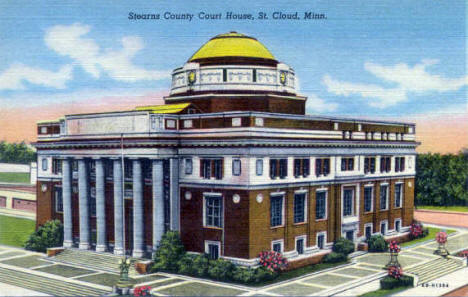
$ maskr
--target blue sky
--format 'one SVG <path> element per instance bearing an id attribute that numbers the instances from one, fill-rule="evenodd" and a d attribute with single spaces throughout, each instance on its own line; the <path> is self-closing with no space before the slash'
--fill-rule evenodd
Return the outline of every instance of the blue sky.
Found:
<path id="1" fill-rule="evenodd" d="M 140 95 L 168 90 L 170 86 L 170 71 L 181 65 L 208 39 L 220 33 L 234 30 L 256 37 L 280 60 L 294 67 L 300 84 L 300 93 L 309 96 L 308 113 L 314 114 L 379 117 L 383 116 L 400 117 L 438 113 L 467 113 L 466 44 L 466 1 L 281 1 L 238 1 L 231 3 L 215 1 L 146 1 L 47 1 L 2 1 L 0 5 L 0 109 L 21 106 L 44 106 L 69 100 L 76 102 L 94 97 L 120 95 Z M 191 21 L 152 20 L 128 21 L 128 13 L 192 13 L 196 15 L 201 11 L 209 13 L 251 13 L 266 12 L 270 17 L 269 21 L 200 20 L 196 17 Z M 307 11 L 326 14 L 327 20 L 272 20 L 270 15 L 275 11 L 303 13 Z"/>

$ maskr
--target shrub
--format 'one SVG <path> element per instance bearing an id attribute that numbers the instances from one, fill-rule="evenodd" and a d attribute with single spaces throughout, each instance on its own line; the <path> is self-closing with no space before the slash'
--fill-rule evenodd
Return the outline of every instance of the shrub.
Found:
<path id="1" fill-rule="evenodd" d="M 134 289 L 133 294 L 135 297 L 144 296 L 151 296 L 150 290 L 151 292 L 151 287 L 149 286 L 140 286 L 135 288 Z"/>
<path id="2" fill-rule="evenodd" d="M 333 245 L 333 246 L 332 250 L 337 253 L 341 253 L 346 255 L 346 256 L 351 253 L 354 252 L 354 243 L 350 240 L 341 237 L 337 239 L 336 239 Z"/>
<path id="3" fill-rule="evenodd" d="M 390 276 L 386 276 L 382 279 L 380 281 L 380 285 L 381 289 L 385 289 L 388 290 L 399 287 L 408 286 L 413 286 L 413 277 L 405 275 L 404 275 L 397 279 L 395 278 Z"/>
<path id="4" fill-rule="evenodd" d="M 153 271 L 162 271 L 177 272 L 178 268 L 178 262 L 185 254 L 185 250 L 180 238 L 179 233 L 174 231 L 169 231 L 164 234 L 162 238 L 158 249 L 155 254 L 154 259 Z"/>
<path id="5" fill-rule="evenodd" d="M 380 235 L 374 235 L 369 238 L 368 243 L 368 250 L 371 252 L 383 252 L 387 251 L 388 247 L 388 243 L 385 241 L 383 236 L 379 234 Z"/>
<path id="6" fill-rule="evenodd" d="M 403 275 L 403 271 L 401 267 L 397 266 L 389 266 L 388 269 L 388 276 L 390 276 L 396 279 L 400 279 Z"/>
<path id="7" fill-rule="evenodd" d="M 48 247 L 49 248 L 62 246 L 63 242 L 63 225 L 59 220 L 47 221 L 44 225 L 43 225 L 38 228 L 29 238 L 24 245 L 25 249 L 45 253 Z"/>
<path id="8" fill-rule="evenodd" d="M 278 276 L 277 272 L 273 271 L 262 266 L 263 267 L 258 267 L 255 272 L 255 282 L 259 283 L 260 282 L 271 280 L 277 277 Z"/>
<path id="9" fill-rule="evenodd" d="M 178 261 L 177 265 L 178 267 L 178 273 L 192 276 L 196 274 L 194 264 L 194 257 L 190 255 L 186 254 Z"/>
<path id="10" fill-rule="evenodd" d="M 287 260 L 280 253 L 273 251 L 264 251 L 259 254 L 259 265 L 267 268 L 272 271 L 278 271 L 286 267 L 287 265 Z"/>
<path id="11" fill-rule="evenodd" d="M 248 268 L 236 267 L 233 272 L 233 280 L 240 283 L 244 283 L 246 284 L 256 282 L 256 273 L 258 268 L 254 269 Z"/>
<path id="12" fill-rule="evenodd" d="M 334 263 L 343 262 L 347 260 L 347 256 L 345 254 L 341 253 L 332 252 L 328 254 L 324 256 L 324 257 L 322 260 L 323 263 Z"/>
<path id="13" fill-rule="evenodd" d="M 208 271 L 208 276 L 214 279 L 223 281 L 227 280 L 231 280 L 233 275 L 233 271 L 235 267 L 230 261 L 222 260 L 224 259 L 218 259 L 209 262 Z"/>
<path id="14" fill-rule="evenodd" d="M 209 264 L 209 259 L 204 255 L 198 255 L 194 258 L 193 263 L 194 273 L 196 276 L 203 277 L 207 276 Z"/>
<path id="15" fill-rule="evenodd" d="M 427 236 L 429 232 L 427 228 L 423 228 L 422 224 L 418 223 L 412 223 L 410 227 L 410 237 L 413 241 L 413 239 L 421 238 Z"/>

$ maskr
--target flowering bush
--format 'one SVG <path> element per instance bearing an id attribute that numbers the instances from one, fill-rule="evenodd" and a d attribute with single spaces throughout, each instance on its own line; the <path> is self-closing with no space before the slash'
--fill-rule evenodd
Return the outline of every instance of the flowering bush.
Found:
<path id="1" fill-rule="evenodd" d="M 447 241 L 447 236 L 446 232 L 442 231 L 441 231 L 436 234 L 436 241 L 440 244 L 445 244 Z"/>
<path id="2" fill-rule="evenodd" d="M 393 240 L 390 244 L 389 247 L 390 252 L 395 253 L 399 253 L 400 251 L 400 247 L 397 243 L 397 242 Z"/>
<path id="3" fill-rule="evenodd" d="M 133 292 L 134 296 L 148 296 L 152 295 L 150 293 L 151 287 L 149 286 L 139 286 L 141 287 L 136 287 Z"/>
<path id="4" fill-rule="evenodd" d="M 282 269 L 287 266 L 287 261 L 280 253 L 273 251 L 264 251 L 259 254 L 259 259 L 260 257 L 259 264 L 262 266 L 272 271 L 278 271 Z"/>
<path id="5" fill-rule="evenodd" d="M 412 223 L 410 227 L 410 237 L 411 239 L 415 239 L 419 238 L 424 237 L 428 234 L 427 230 L 423 228 L 423 226 L 419 223 Z"/>
<path id="6" fill-rule="evenodd" d="M 396 279 L 401 279 L 399 278 L 403 275 L 403 271 L 401 267 L 395 266 L 389 266 L 388 269 L 388 275 Z"/>
<path id="7" fill-rule="evenodd" d="M 468 250 L 464 250 L 459 252 L 456 254 L 458 257 L 468 258 Z"/>

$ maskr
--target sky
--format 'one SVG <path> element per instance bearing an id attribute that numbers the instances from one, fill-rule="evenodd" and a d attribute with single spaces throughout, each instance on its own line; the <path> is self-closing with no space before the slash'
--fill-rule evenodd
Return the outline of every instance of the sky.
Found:
<path id="1" fill-rule="evenodd" d="M 65 1 L 17 1 L 3 0 L 0 4 L 0 140 L 34 142 L 36 135 L 35 123 L 40 120 L 55 119 L 65 114 L 132 109 L 136 105 L 163 104 L 162 97 L 168 94 L 171 81 L 170 74 L 173 69 L 182 66 L 197 49 L 215 35 L 231 31 L 237 31 L 255 37 L 267 47 L 277 59 L 293 67 L 298 79 L 299 93 L 308 97 L 307 114 L 393 120 L 417 123 L 418 152 L 455 153 L 468 145 L 468 119 L 466 57 L 466 1 L 230 1 Z M 129 14 L 160 14 L 160 20 L 130 20 Z M 253 20 L 229 20 L 224 17 L 229 12 L 236 14 L 252 14 Z M 272 19 L 275 12 L 281 12 L 287 15 L 298 13 L 299 20 Z M 325 15 L 326 19 L 304 20 L 305 11 Z M 222 19 L 200 20 L 199 13 L 215 15 L 221 13 Z M 193 13 L 193 19 L 164 19 L 167 13 L 175 17 Z M 268 20 L 260 20 L 258 15 L 262 11 L 268 16 Z"/>

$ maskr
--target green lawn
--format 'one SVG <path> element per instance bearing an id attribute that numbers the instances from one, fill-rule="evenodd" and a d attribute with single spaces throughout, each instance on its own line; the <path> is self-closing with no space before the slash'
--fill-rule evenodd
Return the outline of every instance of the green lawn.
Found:
<path id="1" fill-rule="evenodd" d="M 399 287 L 391 289 L 381 289 L 363 294 L 364 295 L 359 295 L 362 296 L 366 297 L 369 296 L 388 296 L 411 288 L 411 287 L 407 286 L 409 287 Z"/>
<path id="2" fill-rule="evenodd" d="M 7 172 L 0 172 L 0 182 L 15 183 L 29 183 L 30 181 L 30 174 L 28 173 Z"/>
<path id="3" fill-rule="evenodd" d="M 34 232 L 35 228 L 35 221 L 27 219 L 18 218 L 0 215 L 0 244 L 8 245 L 13 246 L 22 247 L 24 243 L 28 238 L 30 234 Z"/>
<path id="4" fill-rule="evenodd" d="M 429 233 L 426 237 L 420 238 L 410 241 L 406 242 L 401 244 L 402 247 L 409 246 L 418 243 L 433 240 L 435 239 L 436 233 L 437 233 L 443 229 L 438 228 L 428 227 Z M 447 229 L 445 230 L 448 233 L 446 234 L 451 234 L 451 233 L 455 232 L 455 230 Z"/>
<path id="5" fill-rule="evenodd" d="M 468 212 L 468 206 L 416 206 L 416 209 L 419 210 L 436 210 L 445 211 L 464 212 Z"/>

